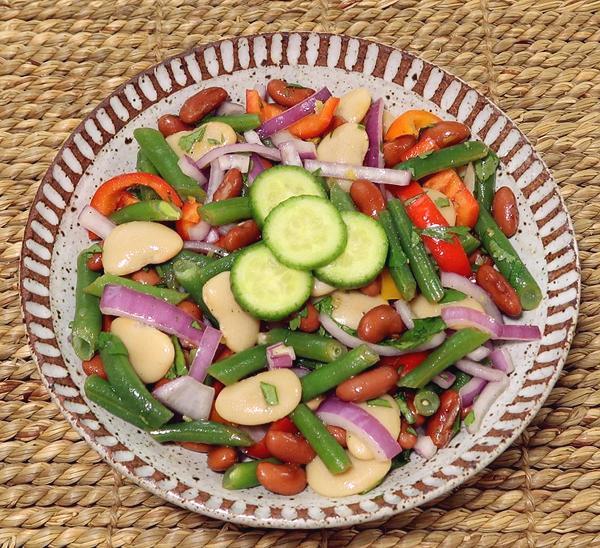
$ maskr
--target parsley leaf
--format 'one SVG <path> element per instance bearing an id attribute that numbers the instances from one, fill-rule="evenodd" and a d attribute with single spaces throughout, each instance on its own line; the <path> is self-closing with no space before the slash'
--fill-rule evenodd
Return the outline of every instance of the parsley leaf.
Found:
<path id="1" fill-rule="evenodd" d="M 475 172 L 476 176 L 479 181 L 484 181 L 488 179 L 494 175 L 496 171 L 499 164 L 499 159 L 497 155 L 490 149 L 487 156 L 479 160 L 474 163 Z"/>
<path id="2" fill-rule="evenodd" d="M 473 410 L 471 410 L 467 415 L 463 421 L 463 423 L 467 426 L 471 425 L 475 420 L 475 414 Z"/>
<path id="3" fill-rule="evenodd" d="M 323 313 L 331 317 L 333 310 L 333 302 L 331 296 L 327 296 L 314 303 L 315 308 L 317 309 L 319 313 Z"/>
<path id="4" fill-rule="evenodd" d="M 445 289 L 443 298 L 439 302 L 439 304 L 443 304 L 453 302 L 460 301 L 466 298 L 467 296 L 466 294 L 460 291 L 450 288 Z"/>
<path id="5" fill-rule="evenodd" d="M 175 353 L 174 363 L 173 363 L 168 371 L 164 376 L 168 379 L 174 379 L 178 377 L 187 375 L 188 371 L 183 351 L 178 339 L 176 336 L 170 336 L 174 347 Z"/>
<path id="6" fill-rule="evenodd" d="M 442 208 L 450 206 L 450 200 L 447 198 L 438 198 L 434 200 L 434 202 L 437 207 Z"/>
<path id="7" fill-rule="evenodd" d="M 388 339 L 378 344 L 392 346 L 400 350 L 411 350 L 425 343 L 429 340 L 436 334 L 442 331 L 447 327 L 441 317 L 432 317 L 421 319 L 415 319 L 413 328 L 405 332 L 397 339 Z"/>
<path id="8" fill-rule="evenodd" d="M 465 234 L 469 232 L 469 227 L 463 226 L 446 227 L 442 226 L 434 226 L 423 229 L 421 232 L 422 235 L 437 239 L 446 241 L 450 241 L 456 235 L 461 235 Z"/>
<path id="9" fill-rule="evenodd" d="M 206 125 L 202 125 L 195 130 L 191 133 L 180 138 L 178 143 L 181 149 L 188 153 L 191 150 L 194 144 L 198 141 L 202 140 L 205 134 L 206 130 Z"/>
<path id="10" fill-rule="evenodd" d="M 301 319 L 307 317 L 308 313 L 308 311 L 307 307 L 305 307 L 297 313 L 289 322 L 289 329 L 293 331 L 297 330 L 300 326 L 301 322 Z"/>

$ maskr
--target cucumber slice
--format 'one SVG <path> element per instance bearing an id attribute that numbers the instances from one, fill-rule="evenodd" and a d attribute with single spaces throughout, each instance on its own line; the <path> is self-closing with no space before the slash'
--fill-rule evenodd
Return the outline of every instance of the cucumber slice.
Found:
<path id="1" fill-rule="evenodd" d="M 316 270 L 315 275 L 319 280 L 339 288 L 355 288 L 364 286 L 374 279 L 384 267 L 388 250 L 388 241 L 384 231 L 377 221 L 359 212 L 343 211 L 341 215 L 347 227 L 348 233 L 348 241 L 344 252 L 336 259 L 327 265 Z"/>
<path id="2" fill-rule="evenodd" d="M 302 307 L 310 295 L 312 287 L 312 275 L 308 272 L 290 268 L 280 263 L 265 244 L 260 243 L 244 249 L 236 259 L 231 270 L 231 287 L 236 300 L 242 307 L 252 315 L 263 320 L 280 320 Z"/>
<path id="3" fill-rule="evenodd" d="M 320 181 L 313 174 L 301 167 L 295 166 L 280 165 L 268 169 L 259 174 L 253 182 L 249 192 L 250 202 L 254 217 L 257 223 L 262 226 L 269 212 L 277 205 L 290 197 L 304 195 L 312 195 L 327 198 L 326 193 Z"/>
<path id="4" fill-rule="evenodd" d="M 263 239 L 279 261 L 292 268 L 309 270 L 328 264 L 340 255 L 344 251 L 347 241 L 347 230 L 344 222 L 335 207 L 326 199 L 315 196 L 298 196 L 287 199 L 272 210 L 266 218 L 263 230 Z"/>

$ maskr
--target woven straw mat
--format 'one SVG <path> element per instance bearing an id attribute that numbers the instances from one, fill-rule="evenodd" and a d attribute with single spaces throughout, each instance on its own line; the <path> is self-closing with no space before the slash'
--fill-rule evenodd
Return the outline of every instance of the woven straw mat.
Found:
<path id="1" fill-rule="evenodd" d="M 119 0 L 0 0 L 0 449 L 0 546 L 125 546 L 304 547 L 330 546 L 375 547 L 600 546 L 600 260 L 600 17 L 599 0 L 431 0 L 367 1 Z M 26 340 L 17 291 L 17 265 L 27 213 L 40 180 L 63 141 L 92 108 L 122 82 L 164 58 L 201 43 L 230 36 L 281 30 L 329 31 L 368 38 L 409 50 L 465 79 L 507 111 L 537 147 L 553 171 L 574 220 L 582 261 L 583 292 L 579 326 L 567 365 L 552 394 L 525 433 L 487 469 L 447 497 L 387 520 L 346 529 L 319 531 L 286 531 L 246 529 L 219 522 L 172 506 L 119 476 L 68 426 L 42 387 Z"/>

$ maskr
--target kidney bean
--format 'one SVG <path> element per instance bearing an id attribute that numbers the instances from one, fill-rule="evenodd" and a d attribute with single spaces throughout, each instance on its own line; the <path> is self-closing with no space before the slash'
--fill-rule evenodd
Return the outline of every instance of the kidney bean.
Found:
<path id="1" fill-rule="evenodd" d="M 326 425 L 327 429 L 341 446 L 345 448 L 347 447 L 346 434 L 346 430 L 340 427 L 335 426 L 331 425 Z"/>
<path id="2" fill-rule="evenodd" d="M 254 220 L 249 220 L 241 223 L 232 229 L 218 240 L 217 245 L 231 252 L 251 244 L 259 240 L 261 233 L 258 226 Z"/>
<path id="3" fill-rule="evenodd" d="M 355 402 L 362 402 L 379 397 L 387 393 L 391 388 L 395 386 L 399 378 L 397 370 L 391 366 L 380 366 L 355 376 L 339 384 L 336 389 L 336 396 L 344 401 Z"/>
<path id="4" fill-rule="evenodd" d="M 301 436 L 287 432 L 279 431 L 269 431 L 265 437 L 266 446 L 271 455 L 284 462 L 294 464 L 307 464 L 313 460 L 316 454 L 308 442 Z"/>
<path id="5" fill-rule="evenodd" d="M 138 271 L 130 275 L 131 279 L 140 283 L 147 285 L 156 285 L 160 283 L 161 279 L 155 269 L 142 270 L 143 269 Z"/>
<path id="6" fill-rule="evenodd" d="M 195 320 L 200 321 L 202 320 L 202 313 L 199 307 L 193 302 L 189 300 L 184 300 L 177 305 L 178 308 L 193 317 Z"/>
<path id="7" fill-rule="evenodd" d="M 274 79 L 269 81 L 267 87 L 267 91 L 270 97 L 278 104 L 287 107 L 291 107 L 303 101 L 316 92 L 313 89 L 301 87 L 290 87 L 285 80 Z"/>
<path id="8" fill-rule="evenodd" d="M 94 271 L 99 271 L 103 269 L 102 257 L 102 253 L 93 253 L 88 259 L 86 265 L 89 270 Z"/>
<path id="9" fill-rule="evenodd" d="M 106 332 L 110 332 L 110 330 L 112 322 L 115 317 L 114 316 L 106 315 L 102 315 L 102 331 Z"/>
<path id="10" fill-rule="evenodd" d="M 413 135 L 403 135 L 391 141 L 388 141 L 383 144 L 383 154 L 385 163 L 385 167 L 390 168 L 403 161 L 403 153 L 405 152 L 416 144 L 417 140 Z"/>
<path id="11" fill-rule="evenodd" d="M 378 187 L 372 182 L 365 180 L 357 180 L 351 185 L 350 194 L 352 199 L 358 208 L 363 214 L 368 215 L 374 218 L 378 218 L 378 213 L 384 209 L 386 204 L 382 194 Z"/>
<path id="12" fill-rule="evenodd" d="M 479 267 L 476 274 L 476 281 L 478 285 L 488 292 L 493 301 L 504 314 L 512 317 L 516 317 L 520 315 L 522 311 L 522 306 L 518 295 L 515 290 L 501 273 L 489 265 L 485 264 Z"/>
<path id="13" fill-rule="evenodd" d="M 108 380 L 108 378 L 104 368 L 102 360 L 99 354 L 95 354 L 90 360 L 84 361 L 82 363 L 83 370 L 86 375 L 97 375 L 103 379 Z"/>
<path id="14" fill-rule="evenodd" d="M 194 124 L 200 120 L 205 116 L 217 108 L 228 98 L 228 94 L 225 89 L 218 87 L 210 87 L 204 89 L 187 99 L 182 106 L 179 113 L 179 117 L 185 124 Z"/>
<path id="15" fill-rule="evenodd" d="M 417 439 L 417 435 L 409 431 L 410 425 L 404 420 L 402 420 L 401 425 L 401 430 L 397 441 L 403 450 L 412 449 L 416 443 Z"/>
<path id="16" fill-rule="evenodd" d="M 164 137 L 167 137 L 173 134 L 183 131 L 190 131 L 194 127 L 185 123 L 176 115 L 171 114 L 167 114 L 162 116 L 158 120 L 158 128 Z"/>
<path id="17" fill-rule="evenodd" d="M 441 448 L 447 445 L 451 438 L 453 426 L 457 416 L 460 412 L 460 398 L 458 392 L 451 390 L 446 390 L 440 396 L 440 405 L 437 411 L 428 421 L 426 427 L 426 432 L 431 438 L 436 447 Z"/>
<path id="18" fill-rule="evenodd" d="M 314 332 L 318 330 L 320 326 L 319 314 L 317 310 L 311 302 L 306 302 L 306 316 L 300 318 L 299 330 L 305 332 L 309 333 Z"/>
<path id="19" fill-rule="evenodd" d="M 457 144 L 467 139 L 470 135 L 470 128 L 462 123 L 451 121 L 445 121 L 437 123 L 433 126 L 422 131 L 420 135 L 419 140 L 431 139 L 440 148 L 442 148 Z"/>
<path id="20" fill-rule="evenodd" d="M 381 280 L 381 276 L 377 276 L 373 281 L 359 289 L 361 293 L 370 296 L 376 296 L 380 295 L 381 291 L 382 284 Z"/>
<path id="21" fill-rule="evenodd" d="M 223 472 L 238 461 L 237 453 L 233 448 L 225 446 L 212 448 L 208 453 L 207 464 L 210 469 L 215 472 Z"/>
<path id="22" fill-rule="evenodd" d="M 519 213 L 516 199 L 514 193 L 510 188 L 505 186 L 498 189 L 494 195 L 492 205 L 492 214 L 499 227 L 507 237 L 512 237 L 517 231 L 519 223 Z"/>
<path id="23" fill-rule="evenodd" d="M 297 494 L 304 490 L 307 483 L 305 470 L 297 465 L 285 464 L 275 464 L 267 462 L 262 462 L 258 464 L 256 473 L 258 481 L 268 490 L 277 494 L 290 496 Z"/>
<path id="24" fill-rule="evenodd" d="M 213 198 L 215 202 L 240 196 L 242 191 L 243 183 L 242 175 L 240 170 L 236 168 L 231 168 L 225 175 L 222 181 L 215 192 Z"/>
<path id="25" fill-rule="evenodd" d="M 358 326 L 357 333 L 358 337 L 370 343 L 377 343 L 389 336 L 401 334 L 405 329 L 404 323 L 399 315 L 393 307 L 389 305 L 380 305 L 368 311 L 361 319 Z"/>
<path id="26" fill-rule="evenodd" d="M 196 442 L 176 442 L 176 444 L 188 450 L 195 451 L 193 452 L 208 453 L 214 446 L 207 444 Z"/>

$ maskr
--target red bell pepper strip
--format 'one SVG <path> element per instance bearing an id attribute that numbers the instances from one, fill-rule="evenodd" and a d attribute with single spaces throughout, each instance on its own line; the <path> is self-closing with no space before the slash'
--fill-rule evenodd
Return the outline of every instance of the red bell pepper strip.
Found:
<path id="1" fill-rule="evenodd" d="M 395 119 L 387 131 L 385 137 L 385 141 L 391 141 L 402 135 L 412 135 L 418 137 L 420 130 L 431 126 L 441 121 L 439 117 L 430 112 L 421 110 L 408 110 Z"/>
<path id="2" fill-rule="evenodd" d="M 138 172 L 133 172 L 116 176 L 103 183 L 96 191 L 91 201 L 90 205 L 104 215 L 108 216 L 116 210 L 120 199 L 123 192 L 135 186 L 146 186 L 152 188 L 159 196 L 162 200 L 171 202 L 178 207 L 184 205 L 174 188 L 161 178 L 153 174 Z"/>
<path id="3" fill-rule="evenodd" d="M 268 458 L 272 455 L 267 448 L 266 443 L 266 433 L 262 439 L 246 449 L 241 449 L 250 457 L 260 459 Z M 298 430 L 292 421 L 287 416 L 272 423 L 267 432 L 278 431 L 296 434 Z"/>
<path id="4" fill-rule="evenodd" d="M 117 202 L 117 210 L 121 209 L 127 206 L 132 205 L 140 201 L 135 195 L 127 191 L 120 192 L 119 198 Z"/>
<path id="5" fill-rule="evenodd" d="M 460 398 L 458 392 L 451 390 L 446 390 L 440 396 L 440 404 L 438 410 L 428 421 L 426 427 L 426 433 L 432 440 L 436 447 L 441 448 L 447 445 L 451 438 L 454 423 L 460 411 Z"/>
<path id="6" fill-rule="evenodd" d="M 387 187 L 393 195 L 405 201 L 406 211 L 414 225 L 421 230 L 437 226 L 448 227 L 447 222 L 432 200 L 425 193 L 418 183 L 414 182 L 405 187 L 396 187 L 389 185 Z M 423 242 L 442 271 L 453 272 L 467 277 L 472 273 L 469 260 L 457 236 L 453 235 L 450 240 L 440 239 L 422 235 Z"/>
<path id="7" fill-rule="evenodd" d="M 189 229 L 201 221 L 201 218 L 198 209 L 199 204 L 196 202 L 195 198 L 190 197 L 183 205 L 181 218 L 175 222 L 176 232 L 185 240 L 189 240 Z"/>
<path id="8" fill-rule="evenodd" d="M 336 109 L 341 99 L 334 97 L 330 97 L 324 104 L 320 110 L 301 119 L 287 129 L 294 135 L 302 139 L 308 139 L 318 137 L 325 133 L 329 129 Z"/>
<path id="9" fill-rule="evenodd" d="M 390 365 L 398 369 L 398 373 L 401 378 L 417 367 L 429 355 L 429 351 L 421 351 L 406 354 L 399 356 L 385 356 L 381 357 L 380 362 L 381 365 Z"/>
<path id="10" fill-rule="evenodd" d="M 454 169 L 446 169 L 435 174 L 428 178 L 424 184 L 425 187 L 437 190 L 441 192 L 451 200 L 456 212 L 456 224 L 463 226 L 474 227 L 477 222 L 479 214 L 479 203 L 463 182 Z"/>

